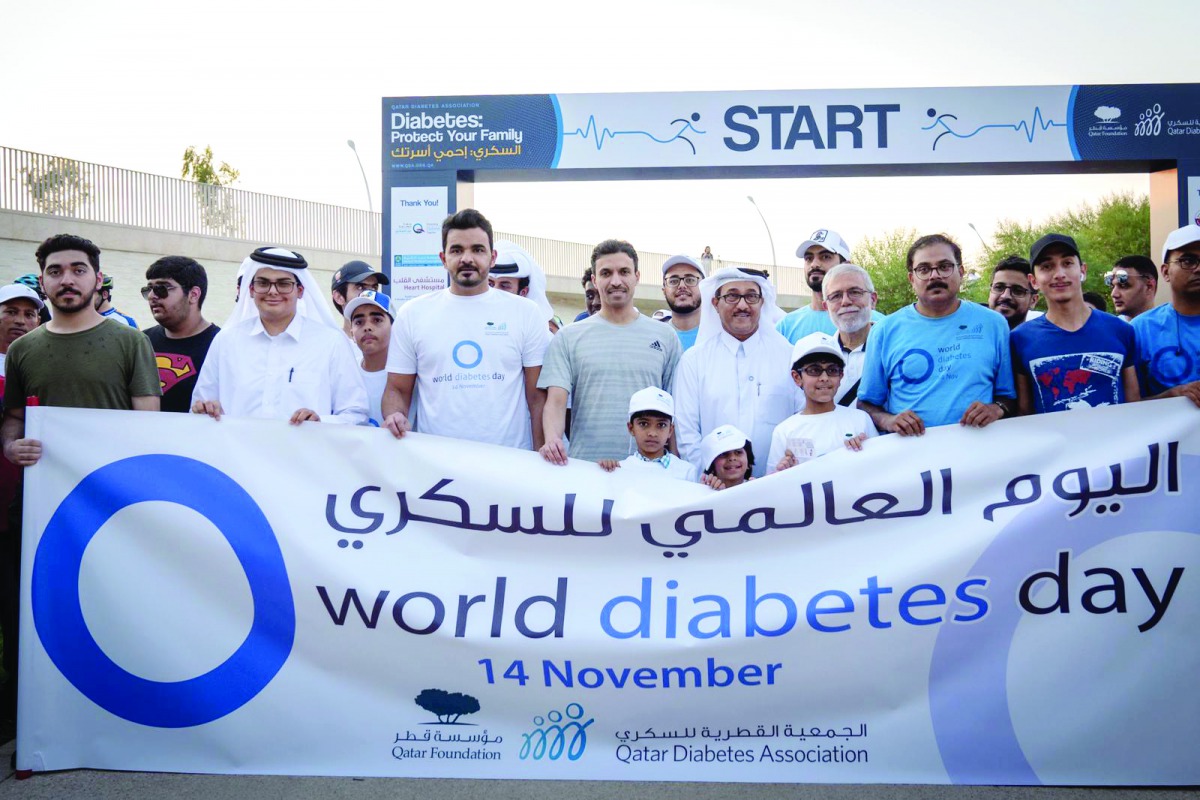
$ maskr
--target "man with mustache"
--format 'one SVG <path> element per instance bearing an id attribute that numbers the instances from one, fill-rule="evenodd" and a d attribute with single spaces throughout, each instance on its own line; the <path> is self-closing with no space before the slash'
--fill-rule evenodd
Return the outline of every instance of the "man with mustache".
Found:
<path id="1" fill-rule="evenodd" d="M 565 466 L 569 457 L 589 460 L 622 459 L 631 454 L 632 439 L 628 430 L 628 400 L 634 393 L 650 386 L 671 392 L 672 378 L 682 350 L 678 338 L 665 325 L 641 314 L 633 301 L 639 279 L 637 250 L 628 242 L 609 238 L 596 246 L 592 253 L 593 282 L 600 298 L 600 312 L 563 328 L 548 346 L 537 387 L 548 390 L 543 418 L 545 443 L 539 450 L 547 462 Z M 572 400 L 569 450 L 564 438 L 568 394 Z"/>
<path id="2" fill-rule="evenodd" d="M 14 341 L 6 357 L 5 414 L 2 429 L 4 455 L 18 466 L 33 466 L 42 456 L 41 442 L 24 436 L 26 399 L 35 396 L 41 405 L 82 408 L 159 411 L 161 389 L 151 342 L 140 332 L 123 323 L 105 319 L 96 309 L 94 299 L 104 278 L 99 268 L 100 250 L 90 240 L 63 233 L 45 240 L 36 251 L 41 283 L 54 312 L 52 320 Z"/>
<path id="3" fill-rule="evenodd" d="M 722 425 L 733 425 L 748 433 L 755 453 L 769 453 L 774 428 L 804 407 L 803 394 L 791 377 L 792 347 L 773 325 L 782 315 L 775 302 L 775 291 L 764 272 L 727 266 L 701 282 L 702 316 L 696 345 L 682 356 L 674 380 L 676 436 L 680 454 L 703 471 L 711 465 L 703 463 L 701 440 Z M 761 458 L 754 466 L 754 477 L 766 475 L 767 460 Z"/>
<path id="4" fill-rule="evenodd" d="M 1133 329 L 1129 324 L 1109 314 L 1095 311 L 1084 302 L 1082 286 L 1088 269 L 1074 240 L 1066 235 L 1051 233 L 1036 241 L 1031 249 L 1030 262 L 1033 267 L 1030 284 L 1046 297 L 1048 310 L 1044 316 L 1032 320 L 1012 331 L 1010 338 L 1020 414 L 1041 413 L 1118 404 L 1140 400 L 1135 366 L 1136 348 Z"/>
<path id="5" fill-rule="evenodd" d="M 832 268 L 824 278 L 824 298 L 828 314 L 837 329 L 836 340 L 841 349 L 844 368 L 842 379 L 834 398 L 838 406 L 855 407 L 866 354 L 868 337 L 873 326 L 872 313 L 877 301 L 877 294 L 869 273 L 861 267 L 847 262 Z"/>
<path id="6" fill-rule="evenodd" d="M 993 269 L 992 280 L 987 304 L 989 308 L 999 313 L 1007 320 L 1010 331 L 1029 319 L 1040 317 L 1042 313 L 1031 310 L 1038 300 L 1038 291 L 1032 287 L 1030 280 L 1032 268 L 1029 262 L 1020 256 L 1010 255 L 997 264 Z"/>
<path id="7" fill-rule="evenodd" d="M 804 280 L 813 293 L 810 304 L 790 312 L 775 327 L 792 344 L 807 335 L 818 331 L 832 336 L 837 331 L 829 315 L 823 295 L 823 281 L 828 272 L 839 264 L 847 262 L 851 256 L 849 246 L 837 231 L 822 228 L 815 231 L 797 248 L 796 255 L 804 261 Z M 877 322 L 885 317 L 872 309 L 871 320 Z"/>
<path id="8" fill-rule="evenodd" d="M 202 306 L 207 293 L 207 275 L 204 267 L 194 260 L 184 256 L 166 256 L 155 261 L 146 271 L 147 284 L 141 292 L 158 324 L 145 332 L 154 349 L 163 393 L 161 409 L 168 412 L 187 413 L 191 410 L 191 396 L 209 349 L 219 327 L 205 319 L 202 313 Z"/>
<path id="9" fill-rule="evenodd" d="M 885 318 L 873 329 L 859 392 L 859 407 L 868 412 L 879 430 L 907 435 L 922 435 L 926 427 L 956 423 L 980 428 L 1015 412 L 1015 396 L 1009 346 L 1009 327 L 1002 316 L 978 304 L 960 300 L 959 293 L 964 275 L 960 247 L 945 235 L 937 234 L 922 237 L 911 245 L 906 257 L 908 277 L 918 301 Z"/>
<path id="10" fill-rule="evenodd" d="M 15 283 L 0 288 L 0 399 L 3 395 L 4 377 L 4 363 L 9 348 L 17 339 L 35 328 L 41 323 L 40 314 L 44 304 L 37 292 L 22 284 Z"/>
<path id="11" fill-rule="evenodd" d="M 663 263 L 663 291 L 664 297 L 672 313 L 668 321 L 675 331 L 685 352 L 695 344 L 700 318 L 701 301 L 699 283 L 705 276 L 704 271 L 698 263 L 686 255 L 675 255 Z"/>
<path id="12" fill-rule="evenodd" d="M 1163 249 L 1161 270 L 1162 278 L 1170 285 L 1171 301 L 1134 318 L 1132 324 L 1136 334 L 1138 347 L 1138 370 L 1142 396 L 1153 399 L 1185 395 L 1200 407 L 1200 225 L 1190 224 L 1169 233 Z"/>

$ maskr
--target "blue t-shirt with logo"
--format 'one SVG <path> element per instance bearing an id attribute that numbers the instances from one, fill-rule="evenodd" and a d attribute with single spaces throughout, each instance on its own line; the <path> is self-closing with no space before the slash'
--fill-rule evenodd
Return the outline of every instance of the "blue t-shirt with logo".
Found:
<path id="1" fill-rule="evenodd" d="M 827 310 L 815 311 L 809 306 L 804 306 L 787 314 L 777 323 L 776 328 L 790 343 L 794 344 L 801 338 L 816 331 L 832 336 L 837 334 L 837 330 Z M 872 322 L 877 323 L 883 320 L 886 316 L 876 310 L 872 310 L 871 315 Z"/>
<path id="2" fill-rule="evenodd" d="M 1009 346 L 1009 328 L 1006 320 L 998 313 L 978 304 L 962 301 L 958 309 L 948 316 L 939 318 L 924 317 L 912 304 L 886 317 L 872 328 L 858 398 L 882 407 L 893 414 L 912 409 L 928 426 L 956 424 L 973 401 L 990 403 L 997 397 L 1015 398 Z"/>
<path id="3" fill-rule="evenodd" d="M 1013 364 L 1018 373 L 1029 378 L 1037 413 L 1119 404 L 1126 401 L 1121 372 L 1135 363 L 1136 349 L 1134 330 L 1130 324 L 1104 312 L 1093 311 L 1079 331 L 1067 331 L 1052 323 L 1045 316 L 1024 322 L 1010 333 Z"/>
<path id="4" fill-rule="evenodd" d="M 1181 315 L 1168 303 L 1157 307 L 1134 318 L 1132 324 L 1136 336 L 1138 353 L 1137 366 L 1142 397 L 1151 397 L 1183 384 L 1200 380 L 1200 316 Z"/>

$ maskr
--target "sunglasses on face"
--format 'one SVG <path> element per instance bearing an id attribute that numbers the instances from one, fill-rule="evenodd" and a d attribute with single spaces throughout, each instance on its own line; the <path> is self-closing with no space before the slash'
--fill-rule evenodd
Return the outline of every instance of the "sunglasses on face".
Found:
<path id="1" fill-rule="evenodd" d="M 152 293 L 157 299 L 165 299 L 174 287 L 168 284 L 150 284 L 141 288 L 140 292 L 143 299 L 148 299 Z"/>

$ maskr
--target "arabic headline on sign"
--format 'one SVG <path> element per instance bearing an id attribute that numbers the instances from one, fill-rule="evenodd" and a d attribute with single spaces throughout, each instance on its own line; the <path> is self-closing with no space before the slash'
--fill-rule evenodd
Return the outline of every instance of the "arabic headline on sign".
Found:
<path id="1" fill-rule="evenodd" d="M 610 640 L 699 640 L 785 636 L 802 631 L 831 635 L 847 631 L 973 623 L 986 618 L 996 602 L 1015 602 L 1027 615 L 1127 613 L 1129 594 L 1143 595 L 1150 612 L 1132 622 L 1141 634 L 1154 629 L 1167 614 L 1186 567 L 1163 569 L 1129 568 L 1130 579 L 1119 569 L 1101 566 L 1074 577 L 1071 550 L 1061 548 L 1043 567 L 1024 576 L 1014 598 L 990 596 L 988 574 L 969 575 L 951 586 L 917 580 L 897 586 L 865 573 L 853 586 L 799 586 L 750 574 L 732 579 L 739 590 L 719 594 L 692 587 L 686 579 L 638 576 L 586 612 L 572 610 L 572 577 L 546 577 L 544 592 L 515 597 L 507 576 L 496 576 L 489 586 L 456 596 L 425 589 L 398 591 L 386 587 L 314 586 L 332 625 L 387 629 L 385 609 L 397 628 L 408 634 L 465 637 L 483 621 L 494 640 L 513 632 L 528 639 L 563 638 L 567 624 L 592 626 Z M 495 533 L 558 537 L 611 537 L 616 499 L 598 498 L 585 510 L 574 493 L 564 495 L 560 511 L 542 505 L 480 508 L 452 492 L 454 480 L 443 477 L 411 501 L 408 491 L 367 485 L 346 496 L 327 495 L 325 520 L 344 548 L 351 537 L 358 548 L 364 536 L 396 534 L 412 524 L 479 534 Z M 846 496 L 833 481 L 803 483 L 795 510 L 758 506 L 724 520 L 714 508 L 692 509 L 678 515 L 667 528 L 640 522 L 642 540 L 666 555 L 682 557 L 709 536 L 766 535 L 791 532 L 819 523 L 834 527 L 881 520 L 952 515 L 954 475 L 947 469 L 922 471 L 910 498 L 876 491 Z M 1122 500 L 1142 495 L 1178 496 L 1181 492 L 1179 442 L 1148 444 L 1147 457 L 1092 470 L 1080 466 L 1048 475 L 1026 473 L 1008 480 L 1002 498 L 983 507 L 982 519 L 995 525 L 998 512 L 1027 506 L 1047 497 L 1062 505 L 1062 519 L 1071 520 L 1090 507 L 1096 514 L 1119 513 Z M 576 688 L 661 689 L 775 685 L 784 666 L 781 662 L 726 664 L 712 657 L 692 663 L 671 663 L 615 668 L 564 658 L 477 662 L 486 683 Z"/>

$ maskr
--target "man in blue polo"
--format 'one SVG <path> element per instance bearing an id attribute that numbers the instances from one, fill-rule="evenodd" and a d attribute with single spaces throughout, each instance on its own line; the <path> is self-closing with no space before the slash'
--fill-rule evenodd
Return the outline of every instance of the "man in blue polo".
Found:
<path id="1" fill-rule="evenodd" d="M 1000 314 L 976 303 L 962 301 L 959 294 L 964 274 L 959 246 L 945 235 L 937 234 L 919 238 L 909 249 L 906 260 L 909 279 L 918 301 L 886 317 L 873 328 L 859 393 L 859 407 L 868 412 L 879 430 L 907 435 L 922 435 L 926 427 L 956 423 L 979 428 L 1015 412 L 1015 392 L 1010 358 L 1008 324 Z"/>

